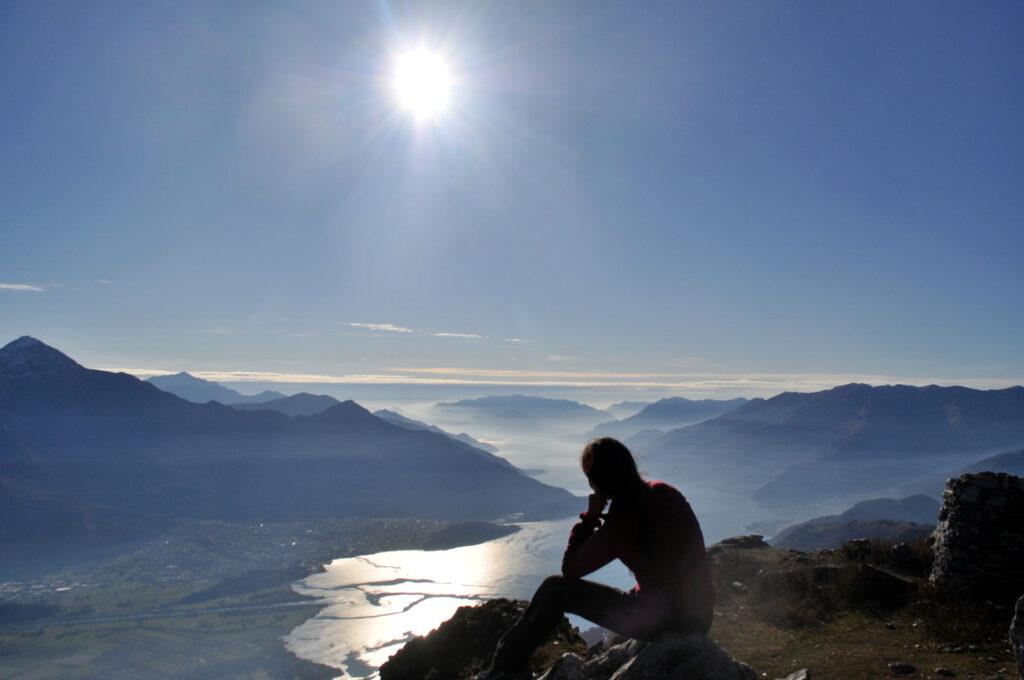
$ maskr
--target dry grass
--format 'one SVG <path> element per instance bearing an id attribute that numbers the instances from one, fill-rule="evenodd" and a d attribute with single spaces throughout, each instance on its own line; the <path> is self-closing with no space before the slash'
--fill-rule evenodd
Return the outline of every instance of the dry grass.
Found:
<path id="1" fill-rule="evenodd" d="M 816 680 L 835 678 L 854 680 L 891 676 L 886 664 L 898 661 L 914 664 L 918 669 L 911 678 L 938 678 L 933 669 L 942 666 L 953 670 L 958 677 L 1013 677 L 1015 662 L 1005 640 L 1010 614 L 980 603 L 938 601 L 921 576 L 930 569 L 931 555 L 924 541 L 897 552 L 886 542 L 874 542 L 855 556 L 844 550 L 802 554 L 778 549 L 747 550 L 731 549 L 718 552 L 712 557 L 719 596 L 712 636 L 730 652 L 770 678 L 782 677 L 800 668 L 809 668 Z M 729 585 L 738 580 L 748 587 L 740 593 Z"/>
<path id="2" fill-rule="evenodd" d="M 954 597 L 942 594 L 926 583 L 920 588 L 917 600 L 908 608 L 908 612 L 932 638 L 955 645 L 972 644 L 983 644 L 993 640 L 1005 638 L 1013 615 L 1013 600 L 1003 603 L 995 603 L 976 598 Z"/>

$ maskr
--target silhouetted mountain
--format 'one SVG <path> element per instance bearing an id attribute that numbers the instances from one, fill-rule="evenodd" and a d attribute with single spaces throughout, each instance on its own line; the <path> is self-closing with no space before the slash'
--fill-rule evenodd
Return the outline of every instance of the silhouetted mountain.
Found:
<path id="1" fill-rule="evenodd" d="M 450 433 L 436 426 L 406 417 L 394 411 L 382 409 L 374 412 L 374 415 L 399 426 L 417 430 L 425 430 L 442 434 L 489 453 L 497 453 L 498 449 L 492 445 L 478 440 L 464 432 L 456 434 Z"/>
<path id="2" fill-rule="evenodd" d="M 916 526 L 934 526 L 937 520 L 941 504 L 937 499 L 920 494 L 896 500 L 886 498 L 861 501 L 840 514 L 819 517 L 785 528 L 772 537 L 771 543 L 777 546 L 804 550 L 819 547 L 835 547 L 834 545 L 812 546 L 809 542 L 832 541 L 839 536 L 847 536 L 848 530 L 843 526 L 856 522 L 860 523 L 882 521 L 910 523 Z M 863 536 L 873 538 L 877 536 Z"/>
<path id="3" fill-rule="evenodd" d="M 665 431 L 654 429 L 646 429 L 624 439 L 623 442 L 631 451 L 638 452 L 644 450 L 665 434 Z"/>
<path id="4" fill-rule="evenodd" d="M 283 398 L 286 396 L 278 391 L 267 390 L 255 395 L 244 395 L 232 389 L 223 386 L 218 383 L 198 378 L 186 372 L 180 372 L 176 374 L 150 377 L 146 380 L 160 389 L 195 403 L 205 403 L 213 400 L 226 405 L 246 404 L 264 402 Z"/>
<path id="5" fill-rule="evenodd" d="M 314 415 L 340 403 L 337 399 L 328 395 L 317 395 L 303 392 L 294 395 L 257 403 L 231 404 L 234 408 L 248 411 L 263 410 L 271 410 L 291 416 L 308 415 Z"/>
<path id="6" fill-rule="evenodd" d="M 928 475 L 922 479 L 916 479 L 902 487 L 909 491 L 916 491 L 927 494 L 941 495 L 949 478 L 957 477 L 963 474 L 988 471 L 1006 473 L 1024 478 L 1024 449 L 999 454 L 941 473 Z"/>
<path id="7" fill-rule="evenodd" d="M 816 502 L 835 503 L 871 494 L 887 494 L 904 480 L 919 476 L 922 469 L 940 469 L 964 464 L 983 455 L 1024 445 L 1024 387 L 985 391 L 959 387 L 872 386 L 851 384 L 815 393 L 784 393 L 767 400 L 757 399 L 719 417 L 667 433 L 644 450 L 648 465 L 667 479 L 686 477 L 723 488 L 749 493 L 769 504 L 801 506 Z"/>
<path id="8" fill-rule="evenodd" d="M 748 402 L 744 397 L 728 400 L 694 400 L 678 397 L 670 397 L 649 404 L 636 414 L 621 420 L 603 423 L 593 429 L 591 436 L 608 436 L 624 439 L 648 429 L 671 430 L 688 425 L 698 423 L 731 411 Z"/>
<path id="9" fill-rule="evenodd" d="M 608 419 L 612 415 L 608 412 L 575 401 L 518 395 L 510 396 L 494 396 L 463 400 L 452 403 L 438 403 L 435 408 L 447 418 L 472 420 L 477 419 L 504 421 L 528 421 L 550 425 L 559 424 L 573 425 L 577 427 L 588 422 L 595 423 Z"/>
<path id="10" fill-rule="evenodd" d="M 622 419 L 634 415 L 650 404 L 652 402 L 646 401 L 623 401 L 609 405 L 606 410 L 613 414 L 617 418 Z"/>
<path id="11" fill-rule="evenodd" d="M 841 523 L 826 523 L 799 525 L 784 537 L 771 540 L 771 546 L 805 551 L 840 547 L 845 542 L 858 539 L 873 539 L 897 542 L 909 542 L 926 537 L 934 530 L 935 524 L 920 524 L 889 520 L 872 520 Z"/>
<path id="12" fill-rule="evenodd" d="M 468 446 L 440 434 L 411 430 L 390 424 L 351 401 L 339 403 L 316 415 L 291 417 L 269 410 L 243 411 L 216 403 L 191 403 L 129 375 L 87 369 L 37 340 L 22 338 L 0 349 L 0 467 L 4 523 L 3 540 L 31 537 L 36 544 L 63 538 L 63 534 L 134 537 L 182 518 L 255 519 L 278 520 L 347 516 L 410 516 L 485 520 L 520 512 L 528 517 L 565 516 L 580 502 L 564 490 L 544 485 Z M 59 501 L 57 518 L 44 515 L 53 498 Z M 81 529 L 66 519 L 68 515 L 81 518 Z M 24 514 L 21 509 L 34 509 L 44 514 Z"/>

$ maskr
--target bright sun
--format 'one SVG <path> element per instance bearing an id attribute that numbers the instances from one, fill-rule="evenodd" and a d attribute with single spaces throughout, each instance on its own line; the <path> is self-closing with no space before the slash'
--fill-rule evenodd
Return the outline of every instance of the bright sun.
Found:
<path id="1" fill-rule="evenodd" d="M 448 107 L 451 92 L 452 80 L 448 66 L 439 54 L 425 49 L 418 49 L 400 54 L 396 60 L 393 75 L 393 88 L 400 106 L 419 120 L 436 120 Z"/>

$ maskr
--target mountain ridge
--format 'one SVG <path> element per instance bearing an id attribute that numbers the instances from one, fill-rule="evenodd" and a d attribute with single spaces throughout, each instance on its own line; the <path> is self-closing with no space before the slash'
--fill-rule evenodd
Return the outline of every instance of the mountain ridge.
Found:
<path id="1" fill-rule="evenodd" d="M 272 390 L 265 390 L 255 395 L 246 395 L 215 382 L 199 378 L 185 371 L 174 374 L 149 377 L 146 381 L 156 386 L 160 389 L 195 403 L 205 403 L 213 400 L 226 405 L 233 405 L 259 403 L 286 398 L 283 393 Z"/>
<path id="2" fill-rule="evenodd" d="M 245 411 L 215 402 L 194 404 L 129 375 L 84 368 L 50 348 L 43 352 L 67 370 L 29 370 L 9 371 L 10 366 L 36 365 L 27 360 L 42 348 L 18 345 L 0 350 L 0 450 L 0 505 L 15 518 L 24 516 L 20 509 L 31 509 L 36 520 L 48 518 L 46 498 L 66 499 L 66 511 L 51 518 L 54 526 L 17 523 L 0 533 L 0 540 L 27 540 L 60 526 L 84 526 L 92 516 L 93 537 L 141 535 L 147 527 L 156 531 L 179 519 L 282 520 L 336 516 L 409 516 L 445 519 L 495 519 L 518 513 L 537 518 L 571 515 L 580 501 L 569 493 L 533 480 L 511 466 L 490 460 L 479 450 L 440 434 L 409 430 L 386 422 L 353 401 L 340 402 L 315 415 L 289 416 L 270 410 Z M 89 540 L 89 530 L 82 528 L 78 539 Z"/>
<path id="3" fill-rule="evenodd" d="M 265 401 L 238 403 L 229 404 L 234 408 L 247 411 L 264 410 L 270 410 L 292 416 L 313 415 L 324 411 L 341 402 L 337 399 L 328 395 L 316 395 L 305 392 L 301 392 L 289 396 Z"/>
<path id="4" fill-rule="evenodd" d="M 667 475 L 686 474 L 709 480 L 725 480 L 731 489 L 754 495 L 761 503 L 797 506 L 825 502 L 837 503 L 872 493 L 885 492 L 895 480 L 917 476 L 926 462 L 933 467 L 960 460 L 966 463 L 987 452 L 1003 451 L 1024 445 L 1024 387 L 1016 386 L 999 390 L 976 390 L 964 387 L 871 386 L 853 383 L 811 393 L 785 392 L 768 399 L 756 399 L 716 418 L 671 431 L 641 449 L 649 465 Z"/>
<path id="5" fill-rule="evenodd" d="M 591 431 L 592 436 L 610 436 L 622 439 L 631 437 L 645 430 L 656 429 L 666 431 L 708 420 L 738 408 L 750 400 L 742 397 L 728 400 L 718 400 L 710 399 L 694 400 L 682 397 L 668 397 L 646 405 L 638 413 L 625 418 L 600 424 Z"/>

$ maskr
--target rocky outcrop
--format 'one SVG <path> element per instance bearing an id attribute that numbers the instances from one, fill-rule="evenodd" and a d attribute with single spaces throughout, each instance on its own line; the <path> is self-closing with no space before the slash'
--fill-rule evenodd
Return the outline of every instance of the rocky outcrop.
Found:
<path id="1" fill-rule="evenodd" d="M 546 680 L 758 680 L 757 674 L 748 665 L 735 660 L 705 635 L 666 633 L 651 642 L 628 640 L 609 646 L 599 643 L 589 648 L 564 618 L 556 633 L 531 659 L 531 671 Z M 526 603 L 502 599 L 488 601 L 478 607 L 460 607 L 454 616 L 427 635 L 410 641 L 380 668 L 380 680 L 465 680 L 473 677 L 488 665 L 499 637 L 522 613 Z"/>
<path id="2" fill-rule="evenodd" d="M 494 599 L 475 607 L 460 607 L 452 617 L 427 635 L 412 639 L 380 668 L 380 680 L 461 680 L 470 678 L 488 666 L 499 638 L 523 613 L 528 603 L 504 599 Z M 552 660 L 568 652 L 585 653 L 587 645 L 564 617 L 555 634 L 534 656 L 530 666 L 539 671 L 549 667 Z"/>
<path id="3" fill-rule="evenodd" d="M 747 665 L 734 659 L 703 634 L 687 634 L 665 633 L 649 643 L 632 640 L 614 646 L 588 660 L 574 654 L 565 654 L 542 676 L 540 680 L 758 680 L 758 674 Z"/>
<path id="4" fill-rule="evenodd" d="M 1024 678 L 1024 596 L 1021 596 L 1016 603 L 1015 615 L 1011 624 L 1009 638 L 1016 658 L 1019 671 L 1022 678 Z"/>
<path id="5" fill-rule="evenodd" d="M 711 550 L 727 548 L 756 549 L 770 548 L 771 546 L 764 540 L 763 535 L 757 534 L 751 534 L 732 537 L 724 539 L 710 548 L 709 551 Z"/>
<path id="6" fill-rule="evenodd" d="M 935 559 L 930 579 L 935 586 L 952 594 L 984 596 L 999 599 L 1014 598 L 1024 591 L 1024 571 L 1019 566 L 1024 563 L 1024 479 L 1001 473 L 984 472 L 965 475 L 948 480 L 938 524 L 933 535 Z"/>

